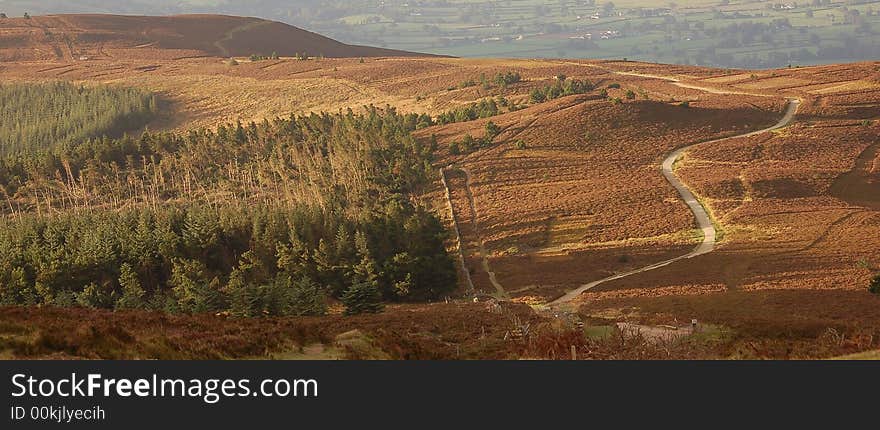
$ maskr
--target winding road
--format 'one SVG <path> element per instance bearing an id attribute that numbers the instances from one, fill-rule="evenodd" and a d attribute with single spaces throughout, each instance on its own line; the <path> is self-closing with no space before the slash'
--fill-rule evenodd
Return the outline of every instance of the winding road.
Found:
<path id="1" fill-rule="evenodd" d="M 558 306 L 569 302 L 586 291 L 604 283 L 660 268 L 671 264 L 677 261 L 690 258 L 708 253 L 714 250 L 717 232 L 708 213 L 691 191 L 674 173 L 674 164 L 686 151 L 698 145 L 708 144 L 735 138 L 747 137 L 778 129 L 787 126 L 794 118 L 800 103 L 799 99 L 788 98 L 789 102 L 783 118 L 771 127 L 743 134 L 691 144 L 672 151 L 664 160 L 662 164 L 662 174 L 678 192 L 693 213 L 703 234 L 703 240 L 696 248 L 686 254 L 640 268 L 610 276 L 581 286 L 567 293 L 561 297 L 549 303 L 550 306 Z"/>

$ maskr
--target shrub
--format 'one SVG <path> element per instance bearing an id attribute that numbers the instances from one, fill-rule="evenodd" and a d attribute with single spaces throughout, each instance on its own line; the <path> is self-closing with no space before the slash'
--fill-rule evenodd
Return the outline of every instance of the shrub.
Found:
<path id="1" fill-rule="evenodd" d="M 90 283 L 80 292 L 76 294 L 76 301 L 79 306 L 90 308 L 111 308 L 113 303 L 113 293 L 105 288 L 95 283 Z"/>
<path id="2" fill-rule="evenodd" d="M 486 140 L 491 142 L 501 131 L 499 127 L 493 122 L 489 121 L 486 125 L 485 130 L 486 128 Z"/>
<path id="3" fill-rule="evenodd" d="M 635 92 L 631 90 L 627 90 L 626 94 L 625 95 L 626 99 L 631 100 L 635 99 L 636 97 L 636 96 Z"/>
<path id="4" fill-rule="evenodd" d="M 879 274 L 874 277 L 869 285 L 868 291 L 872 293 L 875 294 L 880 294 L 880 274 Z"/>
<path id="5" fill-rule="evenodd" d="M 498 87 L 505 88 L 511 84 L 517 83 L 521 81 L 521 75 L 517 72 L 507 72 L 505 73 L 497 73 L 493 79 L 493 81 Z"/>
<path id="6" fill-rule="evenodd" d="M 689 101 L 683 101 L 685 102 L 681 102 L 679 106 L 685 108 L 690 108 Z"/>
<path id="7" fill-rule="evenodd" d="M 619 83 L 612 83 L 608 85 L 608 88 L 620 89 L 621 87 Z"/>
<path id="8" fill-rule="evenodd" d="M 599 132 L 591 130 L 586 131 L 584 137 L 586 143 L 594 143 L 599 142 L 602 140 L 602 136 Z"/>
<path id="9" fill-rule="evenodd" d="M 470 134 L 466 134 L 462 140 L 461 145 L 464 152 L 470 152 L 477 148 L 476 139 L 472 136 Z"/>
<path id="10" fill-rule="evenodd" d="M 584 81 L 577 79 L 568 79 L 563 75 L 559 75 L 554 83 L 550 85 L 546 85 L 542 88 L 534 88 L 529 95 L 532 103 L 541 103 L 548 100 L 552 100 L 560 97 L 586 93 L 596 88 L 591 81 Z"/>
<path id="11" fill-rule="evenodd" d="M 457 122 L 464 122 L 474 120 L 480 118 L 486 118 L 494 116 L 499 113 L 498 104 L 494 98 L 486 98 L 474 103 L 441 113 L 437 118 L 436 122 L 440 124 L 447 124 Z"/>
<path id="12" fill-rule="evenodd" d="M 530 100 L 534 103 L 541 103 L 545 101 L 546 100 L 546 96 L 544 92 L 537 88 L 534 88 L 530 93 Z"/>

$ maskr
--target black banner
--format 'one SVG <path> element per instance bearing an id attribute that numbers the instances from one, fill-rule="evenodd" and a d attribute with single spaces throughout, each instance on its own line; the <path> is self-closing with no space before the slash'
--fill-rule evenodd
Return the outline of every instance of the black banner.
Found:
<path id="1" fill-rule="evenodd" d="M 831 412 L 834 405 L 846 407 L 848 417 L 874 410 L 877 403 L 875 393 L 880 367 L 873 363 L 847 362 L 618 362 L 271 362 L 249 361 L 220 362 L 90 361 L 3 361 L 1 388 L 7 401 L 3 428 L 40 428 L 51 427 L 98 428 L 249 428 L 258 423 L 287 423 L 288 427 L 395 426 L 449 425 L 453 428 L 470 428 L 477 423 L 494 424 L 587 424 L 598 415 L 625 420 L 680 420 L 709 411 L 723 413 L 771 414 Z"/>

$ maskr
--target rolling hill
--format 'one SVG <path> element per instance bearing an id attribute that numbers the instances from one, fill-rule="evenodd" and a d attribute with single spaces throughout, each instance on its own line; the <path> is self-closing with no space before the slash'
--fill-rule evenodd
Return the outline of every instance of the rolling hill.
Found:
<path id="1" fill-rule="evenodd" d="M 329 57 L 395 57 L 428 56 L 424 54 L 363 46 L 350 45 L 286 24 L 255 18 L 214 15 L 139 16 L 83 14 L 37 16 L 30 18 L 12 18 L 0 20 L 0 61 L 73 60 L 120 58 L 169 59 L 206 56 L 226 57 L 260 55 L 294 56 L 300 54 Z"/>
<path id="2" fill-rule="evenodd" d="M 878 349 L 877 296 L 867 290 L 880 271 L 880 63 L 870 62 L 765 70 L 736 70 L 625 61 L 557 59 L 361 58 L 356 46 L 339 54 L 309 51 L 307 41 L 338 47 L 337 43 L 285 25 L 255 19 L 213 16 L 137 17 L 71 15 L 0 20 L 1 80 L 23 85 L 58 81 L 138 89 L 156 95 L 162 121 L 137 138 L 101 139 L 29 164 L 13 159 L 0 172 L 7 249 L 31 267 L 0 270 L 0 291 L 11 305 L 56 304 L 58 308 L 0 308 L 0 352 L 14 357 L 183 358 L 281 357 L 311 348 L 322 354 L 345 349 L 337 338 L 357 328 L 382 355 L 394 358 L 561 358 L 575 345 L 579 358 L 825 358 Z M 442 290 L 442 303 L 394 303 L 382 314 L 345 318 L 338 296 L 350 274 L 382 267 L 385 296 L 407 294 L 425 283 L 405 275 L 433 265 L 409 262 L 419 249 L 403 249 L 404 237 L 441 237 L 460 277 L 456 289 Z M 337 287 L 325 316 L 303 317 L 280 313 L 267 296 L 267 318 L 232 319 L 223 312 L 177 315 L 181 306 L 219 311 L 247 294 L 286 289 L 280 269 Z M 194 327 L 240 327 L 247 341 L 226 349 L 224 334 L 197 328 L 200 349 L 190 350 L 184 341 L 156 350 L 152 327 L 168 311 L 171 330 L 189 335 Z M 709 237 L 663 168 L 669 159 L 671 172 L 710 216 L 715 238 L 712 252 L 691 253 Z M 159 259 L 127 245 L 151 240 L 111 240 L 121 231 L 145 235 L 160 228 L 167 258 Z M 389 197 L 381 223 L 361 224 L 359 202 L 377 201 Z M 664 343 L 627 332 L 634 327 L 651 336 L 666 329 L 691 337 L 687 343 Z M 416 202 L 432 218 L 394 218 L 397 202 Z M 311 201 L 316 206 L 345 203 L 345 211 L 271 212 Z M 66 242 L 20 233 L 23 221 L 37 232 L 54 232 L 69 224 Z M 94 340 L 120 326 L 118 348 L 100 351 Z M 233 62 L 222 57 L 273 53 L 286 58 Z M 187 283 L 207 287 L 200 303 L 181 293 Z M 181 211 L 134 216 L 129 211 L 174 206 Z M 417 228 L 443 225 L 447 235 L 416 235 Z M 248 212 L 232 212 L 233 204 L 274 215 L 264 220 Z M 85 333 L 64 344 L 44 333 Z M 198 205 L 231 209 L 222 216 L 191 209 Z M 33 252 L 63 243 L 74 252 Z M 235 314 L 263 314 L 258 308 L 235 308 Z M 287 228 L 311 225 L 292 240 Z M 302 61 L 287 57 L 304 51 L 317 56 Z M 79 213 L 100 213 L 101 224 Z M 337 214 L 341 228 L 324 223 Z M 368 146 L 392 137 L 386 148 Z M 44 262 L 45 255 L 72 266 Z M 316 199 L 339 193 L 338 201 Z M 9 268 L 20 260 L 4 257 Z"/>

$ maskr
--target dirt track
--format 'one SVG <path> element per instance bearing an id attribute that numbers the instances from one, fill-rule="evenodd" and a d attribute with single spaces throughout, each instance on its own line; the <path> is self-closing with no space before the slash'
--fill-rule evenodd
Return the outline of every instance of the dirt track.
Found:
<path id="1" fill-rule="evenodd" d="M 698 224 L 703 233 L 703 241 L 693 250 L 686 254 L 637 269 L 621 273 L 586 284 L 567 293 L 549 304 L 555 306 L 569 302 L 586 291 L 607 282 L 656 269 L 666 266 L 680 260 L 690 258 L 711 252 L 714 248 L 716 237 L 716 230 L 709 215 L 687 186 L 678 179 L 674 172 L 674 165 L 684 152 L 697 145 L 707 144 L 738 137 L 748 137 L 787 126 L 793 119 L 801 101 L 797 99 L 790 99 L 785 115 L 781 120 L 771 127 L 739 135 L 689 145 L 678 149 L 669 154 L 662 163 L 662 173 L 677 191 L 694 214 Z"/>

